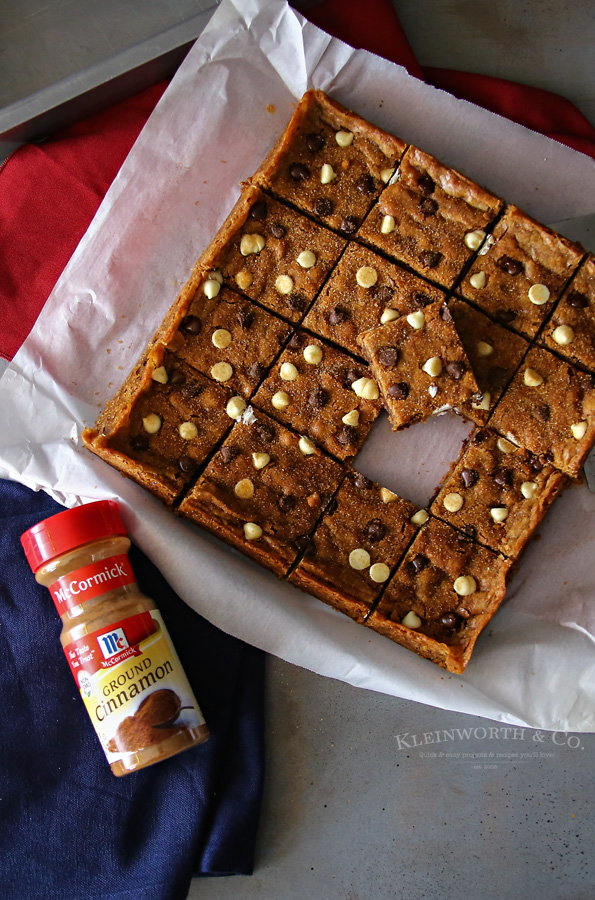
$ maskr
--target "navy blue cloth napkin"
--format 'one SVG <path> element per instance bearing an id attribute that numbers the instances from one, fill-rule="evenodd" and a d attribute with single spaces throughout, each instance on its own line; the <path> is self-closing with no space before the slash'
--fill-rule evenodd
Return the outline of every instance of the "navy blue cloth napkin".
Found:
<path id="1" fill-rule="evenodd" d="M 145 556 L 134 547 L 130 556 L 142 589 L 157 601 L 211 731 L 210 741 L 147 769 L 117 779 L 110 771 L 59 644 L 60 621 L 47 588 L 38 586 L 22 551 L 19 536 L 35 523 L 63 509 L 49 497 L 14 483 L 0 481 L 0 896 L 5 900 L 179 900 L 187 896 L 192 875 L 248 874 L 252 871 L 263 778 L 263 706 L 264 654 L 211 626 L 178 598 Z"/>

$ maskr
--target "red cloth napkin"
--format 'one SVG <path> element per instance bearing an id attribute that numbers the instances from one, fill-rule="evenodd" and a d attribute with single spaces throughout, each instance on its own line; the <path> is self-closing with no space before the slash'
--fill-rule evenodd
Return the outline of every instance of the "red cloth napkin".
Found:
<path id="1" fill-rule="evenodd" d="M 108 187 L 165 87 L 163 82 L 92 117 L 44 143 L 19 148 L 0 171 L 0 305 L 3 313 L 0 325 L 0 354 L 10 360 L 29 332 L 58 277 L 84 233 Z M 405 66 L 411 74 L 560 141 L 595 158 L 595 129 L 569 101 L 552 93 L 490 77 L 434 68 L 420 69 L 390 0 L 368 0 L 364 6 L 357 0 L 327 0 L 307 13 L 312 22 L 340 39 Z"/>

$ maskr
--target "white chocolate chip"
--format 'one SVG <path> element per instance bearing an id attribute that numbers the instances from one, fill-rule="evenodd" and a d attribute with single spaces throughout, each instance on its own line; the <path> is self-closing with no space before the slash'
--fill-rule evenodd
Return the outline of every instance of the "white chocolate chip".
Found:
<path id="1" fill-rule="evenodd" d="M 468 596 L 474 593 L 477 589 L 477 583 L 473 576 L 468 575 L 466 576 L 459 576 L 454 582 L 453 586 L 456 593 L 460 596 Z"/>
<path id="2" fill-rule="evenodd" d="M 529 301 L 535 305 L 544 305 L 549 300 L 550 292 L 546 285 L 542 284 L 533 284 L 528 292 Z"/>
<path id="3" fill-rule="evenodd" d="M 398 499 L 398 495 L 397 495 L 388 489 L 383 487 L 381 487 L 379 491 L 382 502 L 386 504 L 393 502 Z"/>
<path id="4" fill-rule="evenodd" d="M 492 234 L 487 236 L 487 237 L 479 251 L 478 255 L 485 256 L 494 244 L 495 240 Z"/>
<path id="5" fill-rule="evenodd" d="M 429 519 L 429 515 L 426 509 L 421 509 L 411 516 L 410 520 L 412 524 L 418 525 L 422 525 Z"/>
<path id="6" fill-rule="evenodd" d="M 250 478 L 243 478 L 234 486 L 234 493 L 241 499 L 251 499 L 254 495 L 254 485 Z"/>
<path id="7" fill-rule="evenodd" d="M 317 365 L 322 361 L 323 355 L 322 348 L 318 345 L 311 344 L 306 347 L 303 352 L 303 356 L 306 362 L 310 365 Z"/>
<path id="8" fill-rule="evenodd" d="M 324 185 L 329 183 L 337 177 L 335 172 L 333 168 L 330 164 L 324 164 L 321 169 L 320 183 Z"/>
<path id="9" fill-rule="evenodd" d="M 572 343 L 575 337 L 574 331 L 570 325 L 559 325 L 553 332 L 552 336 L 554 341 L 558 344 L 564 346 Z"/>
<path id="10" fill-rule="evenodd" d="M 152 380 L 158 383 L 162 384 L 166 384 L 168 381 L 168 375 L 165 366 L 161 366 L 154 369 L 151 376 Z"/>
<path id="11" fill-rule="evenodd" d="M 242 270 L 236 274 L 235 279 L 237 285 L 240 290 L 247 290 L 253 282 L 253 276 L 248 270 Z"/>
<path id="12" fill-rule="evenodd" d="M 283 295 L 287 295 L 291 293 L 294 287 L 294 281 L 290 276 L 286 275 L 281 275 L 276 278 L 275 284 L 275 288 L 279 294 Z"/>
<path id="13" fill-rule="evenodd" d="M 291 402 L 290 398 L 286 392 L 282 391 L 277 391 L 272 397 L 271 402 L 274 408 L 278 410 L 284 410 L 289 406 Z"/>
<path id="14" fill-rule="evenodd" d="M 356 272 L 356 281 L 362 288 L 368 289 L 372 287 L 376 284 L 378 276 L 377 272 L 373 267 L 367 266 L 363 266 Z"/>
<path id="15" fill-rule="evenodd" d="M 362 570 L 369 567 L 371 560 L 368 551 L 362 548 L 352 550 L 349 556 L 349 563 L 351 567 L 357 570 Z"/>
<path id="16" fill-rule="evenodd" d="M 187 421 L 180 424 L 178 429 L 180 437 L 184 440 L 189 441 L 195 439 L 198 435 L 198 430 L 196 425 L 193 422 Z"/>
<path id="17" fill-rule="evenodd" d="M 521 484 L 520 489 L 522 496 L 526 499 L 533 500 L 537 495 L 538 491 L 538 487 L 537 483 L 528 481 Z"/>
<path id="18" fill-rule="evenodd" d="M 416 629 L 420 627 L 422 623 L 421 619 L 415 612 L 411 610 L 405 616 L 401 621 L 401 624 L 408 628 L 412 629 Z"/>
<path id="19" fill-rule="evenodd" d="M 385 563 L 375 563 L 370 567 L 369 574 L 371 579 L 376 583 L 384 583 L 390 577 L 390 569 Z"/>
<path id="20" fill-rule="evenodd" d="M 228 362 L 219 362 L 212 366 L 210 373 L 213 379 L 221 383 L 224 383 L 230 380 L 233 374 L 233 368 Z"/>
<path id="21" fill-rule="evenodd" d="M 504 453 L 509 453 L 514 452 L 517 448 L 513 443 L 502 437 L 499 437 L 497 441 L 497 446 L 500 451 Z"/>
<path id="22" fill-rule="evenodd" d="M 471 405 L 473 409 L 482 410 L 489 410 L 491 402 L 491 392 L 484 392 L 480 401 L 472 401 Z"/>
<path id="23" fill-rule="evenodd" d="M 431 377 L 436 377 L 440 375 L 442 371 L 442 363 L 439 357 L 431 357 L 426 361 L 422 367 L 422 370 Z"/>
<path id="24" fill-rule="evenodd" d="M 240 244 L 240 253 L 244 256 L 261 252 L 265 245 L 265 238 L 259 234 L 244 234 L 241 239 Z"/>
<path id="25" fill-rule="evenodd" d="M 585 436 L 587 428 L 587 422 L 582 421 L 578 423 L 575 423 L 570 426 L 573 437 L 577 440 L 581 440 Z"/>
<path id="26" fill-rule="evenodd" d="M 213 332 L 211 340 L 214 346 L 219 349 L 224 349 L 228 347 L 232 340 L 232 334 L 226 329 L 218 329 Z"/>
<path id="27" fill-rule="evenodd" d="M 457 492 L 453 492 L 445 495 L 443 499 L 443 507 L 449 512 L 458 512 L 462 507 L 464 503 L 463 497 Z"/>
<path id="28" fill-rule="evenodd" d="M 393 216 L 387 214 L 383 217 L 380 229 L 381 234 L 387 234 L 392 233 L 395 229 L 395 220 Z"/>
<path id="29" fill-rule="evenodd" d="M 344 424 L 355 427 L 359 424 L 359 411 L 356 409 L 354 409 L 344 415 L 341 420 Z"/>
<path id="30" fill-rule="evenodd" d="M 301 436 L 299 440 L 298 445 L 300 450 L 303 455 L 312 455 L 316 453 L 316 447 L 306 436 Z"/>
<path id="31" fill-rule="evenodd" d="M 473 251 L 479 250 L 486 236 L 485 232 L 481 229 L 476 229 L 466 234 L 464 238 L 464 242 L 467 247 Z"/>
<path id="32" fill-rule="evenodd" d="M 270 461 L 270 456 L 265 452 L 252 452 L 252 459 L 254 468 L 258 470 L 263 468 L 267 466 Z"/>
<path id="33" fill-rule="evenodd" d="M 335 135 L 336 142 L 340 147 L 345 148 L 351 145 L 353 141 L 354 137 L 353 133 L 345 130 L 337 131 Z"/>
<path id="34" fill-rule="evenodd" d="M 380 318 L 380 324 L 386 324 L 401 317 L 397 310 L 388 307 L 384 309 Z"/>
<path id="35" fill-rule="evenodd" d="M 289 362 L 284 362 L 281 366 L 279 372 L 281 379 L 288 382 L 293 382 L 298 378 L 299 374 L 297 369 L 295 365 Z"/>
<path id="36" fill-rule="evenodd" d="M 243 527 L 246 540 L 257 540 L 261 537 L 263 532 L 261 527 L 255 523 L 246 522 Z"/>
<path id="37" fill-rule="evenodd" d="M 535 387 L 540 386 L 544 380 L 540 373 L 533 369 L 529 367 L 524 370 L 523 379 L 525 386 Z"/>
<path id="38" fill-rule="evenodd" d="M 212 299 L 218 295 L 220 291 L 221 287 L 221 283 L 217 280 L 213 279 L 209 279 L 205 281 L 203 287 L 203 291 L 208 299 Z"/>
<path id="39" fill-rule="evenodd" d="M 476 348 L 478 356 L 483 357 L 487 357 L 492 355 L 494 349 L 492 345 L 484 341 L 479 340 L 476 344 Z"/>
<path id="40" fill-rule="evenodd" d="M 391 168 L 385 168 L 381 170 L 380 175 L 381 180 L 384 184 L 388 184 L 395 170 L 392 166 Z"/>
<path id="41" fill-rule="evenodd" d="M 162 419 L 157 414 L 153 413 L 143 418 L 143 426 L 146 432 L 150 434 L 154 434 L 158 433 L 161 428 L 162 424 Z"/>
<path id="42" fill-rule="evenodd" d="M 229 417 L 237 420 L 242 416 L 246 409 L 246 403 L 242 397 L 238 396 L 233 396 L 228 402 L 226 406 L 226 412 Z"/>
<path id="43" fill-rule="evenodd" d="M 298 264 L 303 268 L 308 269 L 313 267 L 316 263 L 316 256 L 314 252 L 310 250 L 306 250 L 301 252 L 297 258 Z"/>
<path id="44" fill-rule="evenodd" d="M 217 281 L 221 286 L 223 283 L 223 276 L 220 270 L 212 270 L 208 276 L 209 279 Z"/>
<path id="45" fill-rule="evenodd" d="M 413 328 L 417 330 L 423 329 L 425 322 L 425 317 L 424 313 L 420 310 L 407 315 L 407 321 L 409 325 Z"/>
<path id="46" fill-rule="evenodd" d="M 487 282 L 486 276 L 484 271 L 480 271 L 472 275 L 469 280 L 470 285 L 475 289 L 480 289 L 484 288 Z"/>
<path id="47" fill-rule="evenodd" d="M 354 381 L 351 387 L 358 397 L 368 400 L 375 400 L 379 398 L 379 389 L 375 380 L 367 377 L 363 377 Z"/>
<path id="48" fill-rule="evenodd" d="M 504 522 L 508 516 L 508 511 L 507 507 L 494 507 L 490 509 L 490 514 L 492 518 L 495 523 L 500 524 Z"/>

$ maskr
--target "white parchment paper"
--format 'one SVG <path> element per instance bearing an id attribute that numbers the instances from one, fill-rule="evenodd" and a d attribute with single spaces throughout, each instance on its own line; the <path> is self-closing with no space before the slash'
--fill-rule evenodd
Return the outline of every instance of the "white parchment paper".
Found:
<path id="1" fill-rule="evenodd" d="M 465 676 L 452 676 L 289 586 L 204 533 L 169 514 L 155 499 L 84 450 L 79 436 L 125 377 L 187 278 L 193 264 L 236 200 L 239 182 L 253 173 L 289 118 L 296 101 L 309 87 L 318 87 L 380 125 L 442 158 L 546 222 L 593 212 L 595 162 L 582 155 L 413 79 L 401 68 L 363 51 L 356 51 L 316 29 L 280 0 L 224 0 L 152 115 L 48 301 L 32 333 L 5 374 L 0 387 L 0 461 L 2 475 L 47 491 L 69 507 L 92 499 L 119 497 L 132 537 L 156 563 L 174 588 L 191 606 L 221 628 L 291 662 L 362 687 L 515 724 L 571 731 L 595 731 L 595 498 L 584 485 L 571 488 L 557 503 L 523 560 L 505 604 L 481 638 Z M 468 425 L 449 415 L 395 436 L 381 419 L 357 461 L 358 468 L 422 505 L 458 451 Z"/>

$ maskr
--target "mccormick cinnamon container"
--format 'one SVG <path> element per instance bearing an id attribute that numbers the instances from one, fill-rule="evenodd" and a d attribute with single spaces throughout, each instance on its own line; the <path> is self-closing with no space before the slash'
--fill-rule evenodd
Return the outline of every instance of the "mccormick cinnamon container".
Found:
<path id="1" fill-rule="evenodd" d="M 206 740 L 210 734 L 155 603 L 140 591 L 127 555 L 130 545 L 116 502 L 107 500 L 91 503 L 55 515 L 34 526 L 22 535 L 21 540 L 26 556 L 38 582 L 48 587 L 62 620 L 61 644 L 112 771 L 119 777 L 165 759 Z"/>

